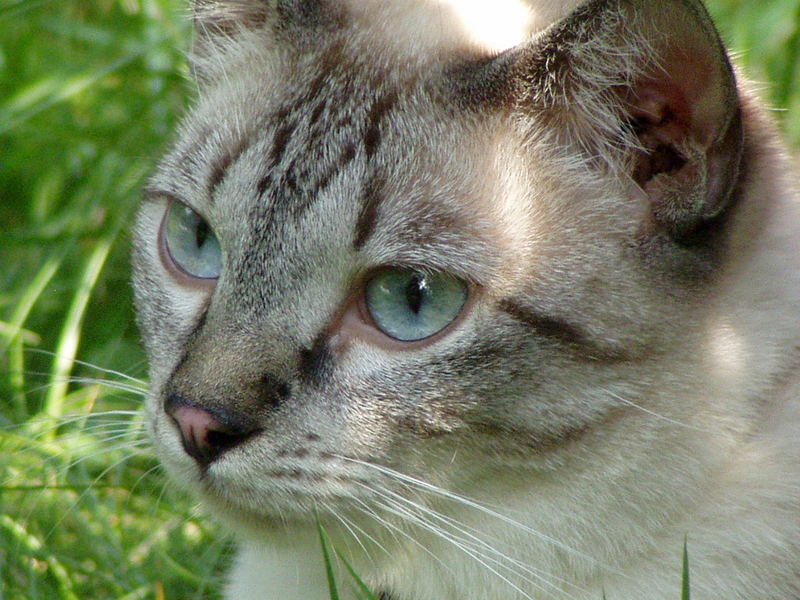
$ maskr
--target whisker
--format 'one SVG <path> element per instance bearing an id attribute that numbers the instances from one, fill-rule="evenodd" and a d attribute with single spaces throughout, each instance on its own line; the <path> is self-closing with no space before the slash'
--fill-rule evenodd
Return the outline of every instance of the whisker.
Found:
<path id="1" fill-rule="evenodd" d="M 85 498 L 91 488 L 87 488 L 87 490 L 78 495 L 74 502 L 73 501 L 61 517 L 57 519 L 51 528 L 43 538 L 48 540 L 58 529 L 68 514 L 76 509 Z M 126 462 L 133 458 L 134 454 L 127 454 L 104 469 L 96 476 L 92 482 L 92 487 L 110 472 L 120 467 Z M 123 449 L 127 447 L 120 445 L 119 449 Z"/>
<path id="2" fill-rule="evenodd" d="M 133 450 L 145 446 L 145 442 L 135 442 L 128 441 L 112 445 L 108 443 L 117 440 L 126 438 L 128 434 L 121 434 L 108 438 L 104 443 L 104 447 L 93 454 L 88 454 L 75 459 L 69 462 L 65 467 L 67 470 L 75 468 L 83 463 L 94 459 L 105 454 L 110 454 L 122 450 Z M 75 449 L 78 451 L 82 448 L 89 448 L 95 446 L 95 444 L 86 444 Z"/>
<path id="3" fill-rule="evenodd" d="M 146 434 L 145 424 L 134 419 L 128 420 L 117 420 L 89 419 L 93 414 L 104 418 L 108 415 L 97 413 L 89 413 L 84 415 L 75 415 L 68 418 L 61 418 L 55 423 L 45 420 L 32 420 L 26 426 L 17 424 L 0 426 L 0 430 L 10 435 L 16 432 L 32 441 L 58 431 L 57 437 L 46 442 L 54 444 L 61 440 L 82 436 L 96 436 L 96 433 L 112 427 L 127 428 L 131 433 Z"/>
<path id="4" fill-rule="evenodd" d="M 119 377 L 135 383 L 141 386 L 147 386 L 147 381 L 134 377 L 123 372 L 101 367 L 95 364 L 84 361 L 78 359 L 70 358 L 71 363 L 96 370 L 100 372 Z M 43 349 L 26 347 L 25 351 L 29 353 L 48 355 L 53 358 L 58 358 L 58 354 L 54 352 Z"/>
<path id="5" fill-rule="evenodd" d="M 382 526 L 387 528 L 390 534 L 398 545 L 400 544 L 397 534 L 401 535 L 413 544 L 417 546 L 425 552 L 443 568 L 453 574 L 452 569 L 447 565 L 427 547 L 403 529 L 383 518 L 371 508 L 363 501 L 363 500 L 354 497 L 353 500 L 359 504 L 359 509 Z M 370 487 L 362 483 L 361 485 L 371 492 L 373 491 Z M 378 508 L 386 510 L 385 506 L 379 503 Z M 390 557 L 392 554 L 384 549 Z"/>
<path id="6" fill-rule="evenodd" d="M 455 538 L 451 535 L 405 509 L 389 498 L 384 496 L 384 500 L 390 504 L 384 504 L 384 509 L 430 532 L 472 558 L 482 566 L 494 574 L 502 581 L 521 595 L 529 600 L 535 600 L 531 596 L 512 581 L 489 564 L 484 559 L 479 553 L 471 549 Z"/>
<path id="7" fill-rule="evenodd" d="M 504 563 L 510 563 L 516 569 L 508 569 L 514 574 L 521 577 L 528 583 L 535 586 L 542 591 L 546 590 L 537 585 L 537 581 L 563 594 L 568 594 L 564 589 L 556 585 L 546 578 L 553 579 L 586 594 L 587 590 L 564 579 L 546 572 L 540 569 L 536 569 L 500 551 L 490 544 L 488 540 L 479 537 L 480 531 L 472 527 L 468 527 L 445 515 L 441 514 L 429 507 L 420 504 L 389 490 L 384 491 L 398 501 L 409 504 L 423 514 L 442 522 L 463 536 L 458 539 L 466 544 L 470 544 L 476 551 L 482 550 L 494 554 L 497 558 L 484 555 L 489 560 L 500 566 L 506 567 Z M 536 581 L 530 579 L 528 575 L 534 577 Z"/>
<path id="8" fill-rule="evenodd" d="M 31 387 L 27 389 L 27 393 L 35 393 L 47 390 L 56 384 L 71 383 L 81 384 L 88 387 L 95 385 L 128 393 L 138 396 L 146 397 L 147 393 L 147 386 L 137 386 L 125 382 L 103 379 L 75 376 L 68 376 L 66 377 L 55 377 L 40 385 Z M 48 374 L 39 372 L 25 371 L 24 375 L 47 378 Z"/>
<path id="9" fill-rule="evenodd" d="M 389 494 L 397 501 L 406 503 L 417 509 L 420 517 L 424 516 L 431 517 L 443 522 L 463 536 L 454 536 L 465 548 L 470 547 L 475 554 L 479 553 L 487 560 L 521 578 L 527 583 L 544 592 L 548 592 L 540 583 L 563 594 L 567 592 L 546 579 L 544 573 L 540 570 L 535 570 L 521 562 L 508 556 L 501 552 L 486 541 L 471 533 L 455 520 L 440 514 L 433 510 L 389 490 L 384 491 Z M 437 527 L 431 522 L 431 526 L 447 535 L 453 534 Z M 516 569 L 509 568 L 505 563 L 511 563 Z M 487 552 L 494 554 L 496 558 L 485 554 Z M 573 585 L 578 590 L 585 592 L 587 591 Z M 531 579 L 528 575 L 536 579 Z"/>
<path id="10" fill-rule="evenodd" d="M 36 451 L 70 445 L 77 441 L 86 440 L 84 443 L 68 449 L 75 451 L 111 440 L 126 434 L 132 443 L 147 440 L 145 423 L 141 420 L 136 418 L 125 420 L 115 418 L 110 420 L 110 416 L 118 417 L 123 413 L 109 413 L 90 413 L 62 418 L 54 425 L 45 420 L 31 421 L 32 427 L 27 427 L 25 433 L 20 434 L 20 442 L 13 446 L 20 451 Z M 5 426 L 0 429 L 12 433 L 21 426 Z M 47 427 L 37 427 L 38 423 L 47 424 Z M 57 431 L 57 435 L 51 439 L 48 436 Z M 141 416 L 136 413 L 122 416 Z M 78 428 L 71 428 L 77 424 Z"/>
<path id="11" fill-rule="evenodd" d="M 354 524 L 336 511 L 332 509 L 329 505 L 323 502 L 322 506 L 325 510 L 326 514 L 332 515 L 337 520 L 338 520 L 363 551 L 363 555 L 368 557 L 374 564 L 374 559 L 355 530 L 356 529 L 363 535 L 364 535 L 374 543 L 374 539 L 365 533 L 363 529 Z"/>
<path id="12" fill-rule="evenodd" d="M 385 522 L 380 515 L 363 500 L 353 496 L 352 501 L 358 504 L 358 510 L 369 517 L 382 526 L 389 528 L 387 530 L 396 544 L 400 543 L 396 532 L 391 528 L 392 524 Z M 375 541 L 384 551 L 388 555 L 392 555 L 389 551 L 379 543 Z"/>
<path id="13" fill-rule="evenodd" d="M 124 460 L 135 457 L 149 456 L 151 448 L 148 439 L 131 439 L 127 431 L 109 437 L 103 441 L 89 442 L 72 447 L 68 447 L 65 454 L 54 454 L 42 457 L 37 453 L 50 444 L 46 443 L 28 445 L 18 448 L 17 452 L 33 452 L 38 465 L 28 470 L 26 478 L 30 479 L 35 474 L 45 479 L 55 477 L 62 478 L 70 471 L 85 462 L 94 460 L 100 457 L 114 455 L 122 450 L 125 455 Z M 15 487 L 13 483 L 21 477 L 10 472 L 1 487 L 6 490 Z M 56 488 L 59 484 L 42 484 L 43 488 Z M 114 440 L 126 440 L 120 443 L 111 444 Z M 94 452 L 86 453 L 86 449 L 93 449 Z M 103 476 L 107 471 L 103 471 L 98 478 Z M 72 457 L 73 453 L 81 456 Z"/>
<path id="14" fill-rule="evenodd" d="M 602 391 L 618 401 L 642 412 L 666 422 L 691 430 L 707 433 L 715 434 L 718 432 L 711 430 L 691 425 L 668 417 L 647 409 L 609 390 L 605 389 Z"/>
<path id="15" fill-rule="evenodd" d="M 72 414 L 60 417 L 54 421 L 42 418 L 33 419 L 27 423 L 29 431 L 34 431 L 39 435 L 61 430 L 64 435 L 80 432 L 89 432 L 115 426 L 126 427 L 132 430 L 146 431 L 144 422 L 138 418 L 136 412 L 129 415 L 104 413 Z M 0 427 L 10 432 L 22 428 L 19 424 Z M 130 417 L 124 419 L 118 417 Z"/>
<path id="16" fill-rule="evenodd" d="M 478 502 L 467 497 L 447 490 L 405 474 L 383 466 L 342 455 L 336 455 L 339 459 L 373 469 L 395 479 L 406 482 L 418 488 L 477 510 L 502 522 L 512 526 L 539 539 L 547 542 L 573 556 L 587 561 L 604 570 L 627 580 L 631 580 L 630 576 L 615 569 L 582 552 L 575 549 L 554 538 L 487 507 Z"/>
<path id="17" fill-rule="evenodd" d="M 117 440 L 129 438 L 128 432 L 122 431 L 108 436 L 102 440 L 97 439 L 78 443 L 79 437 L 75 437 L 70 443 L 63 446 L 53 442 L 42 442 L 21 447 L 16 451 L 33 453 L 44 464 L 59 463 L 64 461 L 65 457 L 74 454 L 82 454 L 89 450 L 97 450 L 92 454 L 82 456 L 78 461 L 64 465 L 67 469 L 78 464 L 84 460 L 90 460 L 105 453 L 110 451 L 109 443 Z M 149 443 L 144 439 L 127 439 L 124 444 L 132 450 L 142 447 L 146 447 Z M 41 453 L 48 454 L 42 458 Z"/>
<path id="18" fill-rule="evenodd" d="M 154 474 L 162 471 L 162 467 L 161 463 L 158 462 L 148 469 L 141 474 L 139 476 L 130 487 L 131 496 L 140 484 L 145 480 L 150 477 L 155 476 Z"/>

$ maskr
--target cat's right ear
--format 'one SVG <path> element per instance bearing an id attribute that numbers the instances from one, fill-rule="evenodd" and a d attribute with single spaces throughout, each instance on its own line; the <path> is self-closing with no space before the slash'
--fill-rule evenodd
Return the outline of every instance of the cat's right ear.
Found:
<path id="1" fill-rule="evenodd" d="M 276 10 L 276 3 L 268 0 L 195 0 L 193 4 L 193 18 L 196 29 L 196 33 L 199 38 L 213 37 L 222 35 L 234 36 L 243 30 L 260 28 L 275 20 Z"/>
<path id="2" fill-rule="evenodd" d="M 329 0 L 194 0 L 192 4 L 194 29 L 194 40 L 192 50 L 192 62 L 196 76 L 200 82 L 217 78 L 224 69 L 229 52 L 247 52 L 249 46 L 266 46 L 272 44 L 284 44 L 301 43 L 305 40 L 314 38 L 314 34 L 320 29 L 338 24 L 340 17 L 336 8 Z"/>

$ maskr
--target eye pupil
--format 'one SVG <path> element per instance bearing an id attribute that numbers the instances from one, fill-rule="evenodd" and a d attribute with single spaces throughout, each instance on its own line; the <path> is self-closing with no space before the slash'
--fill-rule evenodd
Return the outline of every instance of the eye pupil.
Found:
<path id="1" fill-rule="evenodd" d="M 405 290 L 406 300 L 410 309 L 415 315 L 419 315 L 421 309 L 426 296 L 426 284 L 425 275 L 420 273 L 415 273 L 411 278 Z"/>
<path id="2" fill-rule="evenodd" d="M 202 248 L 205 244 L 209 236 L 210 228 L 208 224 L 203 220 L 198 220 L 196 227 L 195 236 L 196 244 L 197 248 Z"/>

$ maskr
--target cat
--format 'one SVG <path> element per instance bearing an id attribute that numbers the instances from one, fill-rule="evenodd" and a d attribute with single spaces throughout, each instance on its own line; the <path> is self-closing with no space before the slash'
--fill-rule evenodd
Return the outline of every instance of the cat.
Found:
<path id="1" fill-rule="evenodd" d="M 241 545 L 224 594 L 230 600 L 322 600 L 330 597 L 320 535 L 379 597 L 395 600 L 601 599 L 662 600 L 679 596 L 683 546 L 688 547 L 693 599 L 800 599 L 800 207 L 796 169 L 750 84 L 734 68 L 700 0 L 599 0 L 543 3 L 410 0 L 195 0 L 192 63 L 200 94 L 147 187 L 134 230 L 134 283 L 139 326 L 149 356 L 152 386 L 146 408 L 152 439 L 171 478 L 194 493 Z M 335 558 L 344 599 L 355 597 L 346 568 Z"/>

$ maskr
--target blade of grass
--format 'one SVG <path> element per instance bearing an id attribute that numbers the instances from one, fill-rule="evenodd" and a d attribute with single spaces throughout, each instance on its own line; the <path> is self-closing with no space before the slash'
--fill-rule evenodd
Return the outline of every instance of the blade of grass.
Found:
<path id="1" fill-rule="evenodd" d="M 75 592 L 67 569 L 54 556 L 47 553 L 44 544 L 27 530 L 22 524 L 15 521 L 6 515 L 0 515 L 0 527 L 4 528 L 31 556 L 42 556 L 48 567 L 48 570 L 55 580 L 62 600 L 80 600 Z"/>
<path id="2" fill-rule="evenodd" d="M 0 331 L 0 335 L 5 338 L 0 348 L 0 355 L 18 337 L 23 330 L 23 326 L 37 301 L 41 296 L 47 286 L 57 272 L 63 260 L 65 253 L 65 249 L 61 249 L 49 257 L 42 266 L 34 278 L 21 295 L 12 314 L 7 326 Z"/>
<path id="3" fill-rule="evenodd" d="M 328 584 L 329 588 L 329 592 L 331 600 L 339 600 L 339 595 L 330 553 L 329 549 L 330 545 L 329 539 L 323 527 L 318 518 L 317 519 L 317 525 L 319 533 Z"/>
<path id="4" fill-rule="evenodd" d="M 800 60 L 800 4 L 798 4 L 795 10 L 794 19 L 795 27 L 793 32 L 786 45 L 787 51 L 786 62 L 779 86 L 776 92 L 777 102 L 778 106 L 784 108 L 789 106 L 791 100 L 791 96 L 796 85 L 795 78 Z"/>
<path id="5" fill-rule="evenodd" d="M 0 355 L 9 350 L 9 381 L 13 396 L 15 410 L 22 416 L 26 411 L 25 389 L 26 387 L 24 349 L 26 340 L 23 334 L 23 327 L 36 303 L 57 272 L 64 259 L 65 251 L 63 249 L 48 258 L 39 270 L 33 280 L 27 287 L 17 303 L 7 327 L 0 331 L 0 335 L 4 338 L 0 345 Z"/>
<path id="6" fill-rule="evenodd" d="M 689 570 L 688 547 L 688 541 L 686 538 L 684 542 L 683 559 L 682 590 L 682 600 L 690 600 L 690 585 Z"/>
<path id="7" fill-rule="evenodd" d="M 78 286 L 67 314 L 60 335 L 51 371 L 50 384 L 45 400 L 43 412 L 50 422 L 48 426 L 52 428 L 46 433 L 47 439 L 53 439 L 55 432 L 54 424 L 62 416 L 64 401 L 68 387 L 68 378 L 73 366 L 80 338 L 81 325 L 93 290 L 110 251 L 114 234 L 100 240 L 86 262 L 86 266 L 78 282 Z"/>
<path id="8" fill-rule="evenodd" d="M 334 548 L 337 557 L 344 565 L 350 575 L 353 579 L 360 594 L 360 596 L 366 600 L 379 600 L 379 599 L 362 580 L 348 561 L 338 550 Z"/>
<path id="9" fill-rule="evenodd" d="M 163 42 L 163 38 L 155 41 L 149 46 L 142 46 L 138 49 L 110 63 L 101 69 L 95 69 L 90 72 L 53 82 L 52 87 L 39 99 L 36 94 L 32 94 L 31 98 L 36 98 L 36 102 L 29 102 L 27 96 L 19 98 L 13 98 L 4 106 L 0 107 L 0 134 L 4 134 L 18 127 L 40 113 L 60 103 L 68 100 L 78 95 L 97 84 L 100 80 L 116 72 L 136 60 L 146 52 L 150 46 L 155 46 Z"/>
<path id="10" fill-rule="evenodd" d="M 41 341 L 41 336 L 34 332 L 23 328 L 16 328 L 9 323 L 8 322 L 0 321 L 0 337 L 5 337 L 9 339 L 14 339 L 18 334 L 22 339 L 23 343 L 30 345 L 38 345 Z"/>

